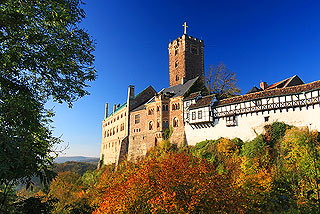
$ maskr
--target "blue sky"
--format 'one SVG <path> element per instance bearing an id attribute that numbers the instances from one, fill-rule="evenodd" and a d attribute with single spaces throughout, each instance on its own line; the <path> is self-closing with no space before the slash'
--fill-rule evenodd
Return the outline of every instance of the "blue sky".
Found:
<path id="1" fill-rule="evenodd" d="M 258 86 L 261 80 L 265 81 L 270 84 L 297 74 L 305 83 L 319 80 L 320 62 L 320 2 L 307 0 L 295 1 L 267 0 L 251 1 L 247 0 L 221 1 L 183 1 L 167 0 L 155 1 L 85 0 L 86 18 L 81 24 L 96 41 L 96 59 L 95 66 L 98 72 L 98 79 L 90 84 L 89 92 L 92 94 L 77 101 L 71 110 L 65 105 L 49 103 L 49 107 L 54 107 L 56 114 L 54 119 L 55 135 L 60 136 L 65 141 L 61 146 L 69 145 L 62 155 L 71 156 L 77 155 L 90 156 L 99 156 L 101 139 L 101 123 L 104 117 L 104 106 L 106 101 L 110 104 L 109 113 L 114 103 L 125 103 L 128 85 L 135 85 L 136 94 L 151 84 L 157 91 L 169 86 L 168 61 L 168 43 L 183 34 L 182 22 L 187 21 L 188 25 L 188 35 L 204 40 L 205 48 L 205 69 L 222 61 L 231 71 L 236 72 L 240 88 L 244 94 L 255 85 Z"/>

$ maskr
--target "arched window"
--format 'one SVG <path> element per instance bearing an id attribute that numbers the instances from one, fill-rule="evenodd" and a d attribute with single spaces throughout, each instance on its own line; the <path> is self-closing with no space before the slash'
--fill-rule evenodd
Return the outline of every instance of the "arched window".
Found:
<path id="1" fill-rule="evenodd" d="M 175 110 L 175 104 L 172 104 L 172 110 Z"/>
<path id="2" fill-rule="evenodd" d="M 166 111 L 168 111 L 168 105 L 165 106 Z"/>
<path id="3" fill-rule="evenodd" d="M 154 109 L 152 108 L 148 110 L 148 115 L 153 115 L 154 113 Z"/>
<path id="4" fill-rule="evenodd" d="M 113 129 L 113 136 L 115 133 L 115 126 Z"/>
<path id="5" fill-rule="evenodd" d="M 180 109 L 180 103 L 177 104 L 177 109 Z"/>
<path id="6" fill-rule="evenodd" d="M 107 135 L 107 131 L 105 131 L 104 136 L 106 139 Z"/>
<path id="7" fill-rule="evenodd" d="M 117 125 L 116 131 L 118 134 L 118 127 Z"/>
<path id="8" fill-rule="evenodd" d="M 157 128 L 161 127 L 160 126 L 160 121 L 157 121 Z"/>
<path id="9" fill-rule="evenodd" d="M 160 110 L 160 106 L 157 106 L 157 112 L 161 111 Z"/>
<path id="10" fill-rule="evenodd" d="M 162 106 L 162 111 L 165 111 L 165 105 Z"/>
<path id="11" fill-rule="evenodd" d="M 152 130 L 153 128 L 153 122 L 151 120 L 149 123 L 149 130 Z"/>
<path id="12" fill-rule="evenodd" d="M 178 120 L 179 119 L 175 118 L 173 120 L 173 127 L 178 127 Z"/>
<path id="13" fill-rule="evenodd" d="M 107 137 L 109 137 L 110 133 L 108 129 L 107 133 Z"/>

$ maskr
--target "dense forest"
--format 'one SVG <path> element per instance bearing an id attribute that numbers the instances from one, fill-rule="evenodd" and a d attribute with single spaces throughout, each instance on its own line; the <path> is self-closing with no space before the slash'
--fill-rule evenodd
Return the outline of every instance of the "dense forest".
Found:
<path id="1" fill-rule="evenodd" d="M 76 167 L 71 167 L 67 163 L 59 166 L 60 170 L 48 187 L 37 191 L 23 190 L 16 192 L 12 191 L 11 197 L 15 203 L 10 205 L 15 213 L 36 213 L 77 213 L 219 213 L 279 213 L 283 212 L 304 213 L 314 213 L 319 211 L 319 184 L 320 148 L 319 133 L 305 128 L 297 128 L 278 122 L 265 126 L 265 133 L 248 142 L 244 142 L 240 139 L 229 139 L 225 138 L 200 142 L 195 146 L 185 146 L 178 148 L 166 141 L 149 151 L 146 157 L 136 162 L 124 162 L 117 167 L 113 165 L 105 165 L 99 170 L 91 168 L 84 173 L 80 166 L 72 164 Z"/>

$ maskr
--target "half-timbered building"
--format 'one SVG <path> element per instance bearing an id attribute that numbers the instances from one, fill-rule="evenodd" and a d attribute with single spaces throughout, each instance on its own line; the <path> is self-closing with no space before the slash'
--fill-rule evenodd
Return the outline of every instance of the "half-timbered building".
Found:
<path id="1" fill-rule="evenodd" d="M 221 137 L 233 138 L 238 137 L 244 140 L 249 140 L 253 138 L 258 134 L 262 133 L 265 125 L 276 121 L 283 122 L 299 127 L 303 126 L 307 126 L 312 129 L 320 130 L 320 105 L 319 101 L 320 89 L 320 81 L 304 84 L 298 76 L 294 76 L 269 86 L 263 82 L 260 85 L 261 88 L 253 88 L 247 94 L 217 101 L 214 95 L 202 97 L 200 93 L 195 93 L 184 99 L 184 113 L 186 140 L 189 145 L 194 145 L 198 142 L 208 139 L 217 139 Z"/>

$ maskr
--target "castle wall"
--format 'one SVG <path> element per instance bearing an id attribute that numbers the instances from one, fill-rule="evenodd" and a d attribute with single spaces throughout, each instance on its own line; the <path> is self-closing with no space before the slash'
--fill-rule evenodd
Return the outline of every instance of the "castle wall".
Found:
<path id="1" fill-rule="evenodd" d="M 103 121 L 102 134 L 101 155 L 101 159 L 103 155 L 104 164 L 108 164 L 117 163 L 119 159 L 120 155 L 121 147 L 123 147 L 123 144 L 126 144 L 127 133 L 126 131 L 128 128 L 128 121 L 127 123 L 128 117 L 127 112 L 127 108 L 126 106 L 116 112 L 112 115 L 108 117 Z"/>
<path id="2" fill-rule="evenodd" d="M 143 109 L 131 112 L 130 117 L 130 132 L 128 154 L 128 160 L 135 160 L 146 155 L 147 151 L 155 146 L 159 145 L 162 141 L 162 134 L 169 126 L 173 126 L 173 133 L 170 139 L 170 142 L 175 144 L 180 145 L 185 143 L 183 116 L 183 104 L 182 97 L 168 98 L 164 98 L 163 95 L 155 96 L 154 101 L 145 105 L 145 109 Z M 138 115 L 139 121 L 136 120 Z"/>

